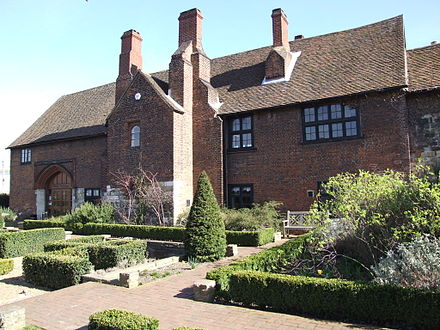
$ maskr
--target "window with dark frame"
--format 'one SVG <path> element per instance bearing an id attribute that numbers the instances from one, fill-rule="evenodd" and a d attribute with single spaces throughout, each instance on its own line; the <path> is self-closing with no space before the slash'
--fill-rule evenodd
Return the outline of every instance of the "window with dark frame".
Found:
<path id="1" fill-rule="evenodd" d="M 26 164 L 31 163 L 32 159 L 32 154 L 31 149 L 22 149 L 21 152 L 20 163 L 22 164 Z"/>
<path id="2" fill-rule="evenodd" d="M 244 116 L 242 117 L 237 117 L 230 119 L 229 124 L 229 148 L 233 150 L 241 150 L 251 148 L 253 147 L 253 123 L 252 116 Z"/>
<path id="3" fill-rule="evenodd" d="M 253 184 L 235 184 L 228 186 L 228 207 L 236 209 L 241 208 L 251 208 L 253 203 Z"/>
<path id="4" fill-rule="evenodd" d="M 100 199 L 101 195 L 100 189 L 98 188 L 86 188 L 85 191 L 85 199 L 84 197 L 85 202 L 90 202 L 94 204 L 98 203 Z"/>
<path id="5" fill-rule="evenodd" d="M 350 138 L 356 137 L 360 137 L 359 120 L 359 113 L 357 109 L 348 105 L 338 104 L 328 105 L 305 108 L 303 110 L 303 128 L 304 142 L 327 141 Z"/>
<path id="6" fill-rule="evenodd" d="M 140 145 L 140 127 L 137 125 L 136 125 L 131 128 L 131 147 L 139 147 Z"/>

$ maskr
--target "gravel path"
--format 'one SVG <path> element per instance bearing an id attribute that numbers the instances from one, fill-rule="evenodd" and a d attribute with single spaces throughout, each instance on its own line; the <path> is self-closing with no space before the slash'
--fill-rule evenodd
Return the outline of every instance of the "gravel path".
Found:
<path id="1" fill-rule="evenodd" d="M 22 261 L 23 257 L 16 257 L 18 258 L 13 258 L 14 262 L 14 269 L 9 273 L 5 275 L 0 275 L 0 306 L 3 305 L 15 302 L 31 297 L 37 296 L 45 293 L 51 291 L 45 288 L 37 287 L 28 283 L 24 281 L 24 276 L 22 276 Z"/>

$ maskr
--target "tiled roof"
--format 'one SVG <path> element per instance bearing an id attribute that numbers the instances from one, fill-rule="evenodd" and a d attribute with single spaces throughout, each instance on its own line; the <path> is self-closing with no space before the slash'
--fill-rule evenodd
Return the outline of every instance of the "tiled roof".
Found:
<path id="1" fill-rule="evenodd" d="M 14 147 L 27 144 L 36 143 L 95 135 L 104 134 L 106 130 L 105 125 L 106 118 L 111 111 L 114 105 L 115 91 L 115 82 L 97 87 L 61 97 L 45 112 L 18 138 L 8 147 Z"/>
<path id="2" fill-rule="evenodd" d="M 409 88 L 410 91 L 414 91 L 438 88 L 440 87 L 440 44 L 437 44 L 429 46 L 415 49 L 407 51 L 408 58 Z"/>
<path id="3" fill-rule="evenodd" d="M 267 47 L 213 59 L 211 65 L 212 76 L 211 83 L 218 91 L 223 105 L 219 108 L 220 115 L 267 108 L 383 89 L 406 85 L 405 68 L 405 47 L 402 15 L 390 19 L 353 29 L 294 41 L 290 42 L 291 52 L 302 52 L 295 65 L 290 81 L 273 84 L 261 85 L 265 75 L 265 61 L 271 49 Z M 43 114 L 25 133 L 12 143 L 10 147 L 39 142 L 89 135 L 94 132 L 98 134 L 105 132 L 105 119 L 110 113 L 114 105 L 115 83 L 106 85 L 62 97 Z M 151 75 L 163 90 L 167 90 L 168 71 L 162 71 Z"/>

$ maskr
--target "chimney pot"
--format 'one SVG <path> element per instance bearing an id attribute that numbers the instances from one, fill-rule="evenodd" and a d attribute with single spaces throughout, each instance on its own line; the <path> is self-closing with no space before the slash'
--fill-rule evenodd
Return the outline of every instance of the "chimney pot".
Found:
<path id="1" fill-rule="evenodd" d="M 199 9 L 195 8 L 181 13 L 179 17 L 179 42 L 178 46 L 180 47 L 184 42 L 188 41 L 192 41 L 194 52 L 198 49 L 202 49 L 202 25 L 203 17 Z"/>
<path id="2" fill-rule="evenodd" d="M 439 43 L 437 42 L 439 41 L 435 40 L 431 42 L 431 45 L 435 45 Z"/>
<path id="3" fill-rule="evenodd" d="M 119 57 L 119 73 L 118 77 L 116 81 L 116 103 L 118 100 L 130 83 L 135 73 L 142 68 L 142 61 L 141 48 L 142 38 L 140 34 L 136 31 L 132 29 L 132 30 L 125 31 L 121 37 L 121 53 Z"/>
<path id="4" fill-rule="evenodd" d="M 275 47 L 282 46 L 286 48 L 290 49 L 288 38 L 288 21 L 287 17 L 282 9 L 278 8 L 273 10 L 272 14 L 273 40 L 273 46 Z"/>
<path id="5" fill-rule="evenodd" d="M 296 40 L 299 40 L 304 39 L 304 36 L 302 35 L 297 35 L 293 38 Z"/>

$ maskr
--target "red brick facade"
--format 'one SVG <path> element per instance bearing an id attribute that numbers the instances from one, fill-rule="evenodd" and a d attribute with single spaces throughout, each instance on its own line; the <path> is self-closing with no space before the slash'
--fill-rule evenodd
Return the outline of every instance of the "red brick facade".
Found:
<path id="1" fill-rule="evenodd" d="M 133 30 L 127 31 L 122 37 L 119 74 L 115 85 L 108 87 L 116 92 L 110 96 L 117 101 L 106 111 L 106 120 L 96 127 L 103 129 L 100 136 L 84 135 L 72 140 L 48 141 L 44 144 L 29 142 L 11 146 L 11 207 L 25 215 L 41 215 L 41 190 L 54 172 L 62 171 L 71 176 L 73 193 L 76 203 L 84 200 L 80 188 L 100 188 L 104 194 L 109 186 L 114 188 L 114 174 L 121 172 L 133 172 L 140 166 L 145 170 L 158 174 L 157 179 L 173 191 L 174 217 L 191 203 L 197 180 L 203 169 L 208 173 L 219 203 L 228 204 L 228 187 L 235 185 L 251 185 L 253 201 L 259 203 L 270 200 L 281 201 L 285 209 L 306 210 L 315 199 L 319 182 L 326 181 L 329 177 L 342 172 L 354 172 L 360 169 L 375 171 L 390 169 L 407 172 L 418 157 L 422 156 L 432 163 L 440 166 L 440 98 L 438 90 L 424 93 L 408 93 L 404 86 L 405 74 L 397 70 L 380 77 L 371 87 L 365 87 L 374 77 L 359 84 L 361 91 L 354 93 L 355 83 L 347 81 L 347 93 L 331 97 L 325 85 L 331 85 L 329 90 L 346 87 L 337 80 L 331 80 L 336 71 L 325 75 L 330 80 L 321 84 L 322 96 L 307 99 L 305 94 L 314 92 L 312 85 L 290 90 L 284 82 L 272 82 L 260 89 L 267 79 L 281 79 L 288 83 L 293 69 L 291 47 L 287 38 L 287 18 L 281 9 L 272 11 L 274 44 L 266 49 L 256 50 L 248 62 L 247 53 L 231 55 L 230 59 L 211 59 L 205 54 L 202 44 L 202 14 L 196 9 L 180 14 L 178 48 L 171 58 L 168 71 L 151 75 L 142 73 L 141 38 L 139 33 Z M 357 128 L 355 137 L 306 142 L 304 108 L 324 106 L 334 104 L 348 105 L 357 110 Z M 252 143 L 243 148 L 232 148 L 230 129 L 232 119 L 251 117 L 252 127 L 251 131 Z M 305 83 L 300 71 L 309 66 L 300 61 L 312 61 L 318 54 L 313 41 L 298 38 L 294 47 L 300 63 L 293 73 L 294 80 Z M 20 153 L 23 148 L 32 149 L 32 163 L 20 165 Z M 132 130 L 139 126 L 139 145 L 132 146 Z M 301 95 L 301 101 L 289 102 L 283 101 L 288 93 Z M 398 27 L 399 19 L 395 18 L 384 24 Z M 321 64 L 310 72 L 320 76 Z M 341 70 L 348 72 L 353 69 L 345 63 Z M 281 101 L 277 104 L 270 105 L 275 97 Z M 397 30 L 396 44 L 402 41 Z M 358 31 L 346 33 L 351 38 Z M 385 61 L 389 62 L 389 54 L 385 52 Z M 367 35 L 378 35 L 367 29 Z M 404 61 L 399 57 L 397 62 L 404 65 Z M 365 74 L 359 70 L 358 79 Z M 371 51 L 367 49 L 365 53 L 370 57 Z M 325 54 L 324 65 L 329 61 Z"/>

